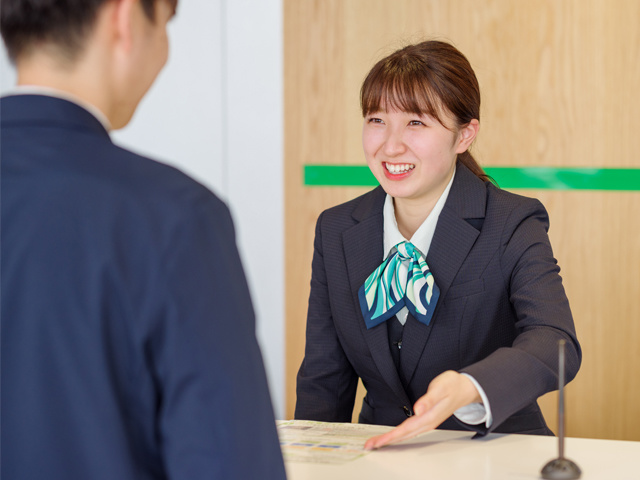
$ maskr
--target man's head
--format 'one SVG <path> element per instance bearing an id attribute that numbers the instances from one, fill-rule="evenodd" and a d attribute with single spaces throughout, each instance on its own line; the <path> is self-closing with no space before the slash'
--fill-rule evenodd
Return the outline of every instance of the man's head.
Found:
<path id="1" fill-rule="evenodd" d="M 84 41 L 94 26 L 97 14 L 102 5 L 113 0 L 2 0 L 2 7 L 0 11 L 0 29 L 10 58 L 15 62 L 20 56 L 28 54 L 31 49 L 41 47 L 46 44 L 57 48 L 59 52 L 70 60 L 74 59 L 81 52 Z M 155 21 L 155 4 L 157 0 L 139 0 L 144 13 L 150 21 Z"/>
<path id="2" fill-rule="evenodd" d="M 166 62 L 168 51 L 166 24 L 175 12 L 177 0 L 3 0 L 0 12 L 0 28 L 8 53 L 18 70 L 18 83 L 45 86 L 67 91 L 95 105 L 105 113 L 115 129 L 127 124 L 138 103 L 151 85 Z"/>

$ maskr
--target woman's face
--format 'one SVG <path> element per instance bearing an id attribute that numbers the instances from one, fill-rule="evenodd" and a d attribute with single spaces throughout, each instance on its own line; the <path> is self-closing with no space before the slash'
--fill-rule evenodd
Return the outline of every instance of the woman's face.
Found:
<path id="1" fill-rule="evenodd" d="M 454 172 L 457 154 L 465 151 L 473 140 L 468 138 L 470 132 L 468 127 L 458 130 L 452 127 L 455 123 L 451 116 L 443 116 L 443 120 L 452 130 L 447 129 L 438 120 L 427 115 L 419 115 L 396 110 L 374 112 L 365 117 L 363 128 L 363 148 L 368 165 L 374 175 L 386 192 L 398 201 L 424 202 L 426 206 L 432 207 L 444 190 Z M 477 131 L 477 121 L 473 120 L 474 124 L 473 137 Z"/>

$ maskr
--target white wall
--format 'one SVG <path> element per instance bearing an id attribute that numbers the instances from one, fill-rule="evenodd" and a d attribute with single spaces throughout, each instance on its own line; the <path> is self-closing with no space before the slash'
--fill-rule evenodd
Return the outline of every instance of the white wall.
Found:
<path id="1" fill-rule="evenodd" d="M 239 246 L 252 295 L 257 317 L 257 330 L 269 378 L 276 416 L 284 419 L 284 308 L 283 129 L 282 0 L 180 0 L 177 14 L 169 26 L 171 49 L 169 61 L 153 87 L 141 103 L 132 122 L 124 129 L 113 134 L 114 141 L 133 150 L 177 166 L 213 190 L 229 204 L 235 220 Z M 3 48 L 0 57 L 0 93 L 14 86 L 15 76 Z"/>
<path id="2" fill-rule="evenodd" d="M 4 48 L 4 44 L 2 44 L 3 48 L 0 49 L 0 93 L 4 93 L 15 85 L 16 77 L 14 70 L 10 64 L 8 59 Z"/>

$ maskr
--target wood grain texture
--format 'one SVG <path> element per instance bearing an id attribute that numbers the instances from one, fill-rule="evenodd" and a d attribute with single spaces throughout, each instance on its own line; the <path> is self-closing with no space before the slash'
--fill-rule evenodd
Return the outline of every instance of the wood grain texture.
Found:
<path id="1" fill-rule="evenodd" d="M 359 110 L 359 88 L 367 72 L 377 60 L 405 44 L 431 37 L 450 41 L 466 55 L 476 71 L 482 91 L 481 132 L 472 151 L 482 164 L 499 166 L 640 167 L 634 114 L 640 110 L 640 28 L 640 0 L 448 0 L 284 0 L 285 48 L 285 140 L 287 373 L 287 416 L 292 417 L 295 400 L 295 375 L 302 359 L 315 220 L 322 210 L 366 192 L 364 188 L 303 187 L 302 169 L 303 164 L 364 164 L 361 143 L 362 120 Z M 540 198 L 550 212 L 552 245 L 559 262 L 584 353 L 583 366 L 576 380 L 567 388 L 567 433 L 572 436 L 640 440 L 640 258 L 640 192 L 568 192 L 526 191 L 521 193 Z M 555 430 L 555 393 L 539 400 L 551 427 Z"/>

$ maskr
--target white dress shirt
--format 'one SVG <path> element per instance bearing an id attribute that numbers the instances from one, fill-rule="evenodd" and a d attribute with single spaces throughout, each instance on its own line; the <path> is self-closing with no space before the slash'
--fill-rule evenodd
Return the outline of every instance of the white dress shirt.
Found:
<path id="1" fill-rule="evenodd" d="M 455 171 L 451 179 L 429 215 L 416 231 L 409 241 L 415 246 L 422 255 L 426 259 L 440 214 L 446 202 L 455 175 Z M 470 379 L 478 391 L 482 399 L 482 403 L 472 403 L 457 410 L 454 414 L 462 422 L 473 425 L 485 423 L 487 428 L 491 426 L 492 418 L 489 402 L 484 391 L 477 381 L 470 375 L 462 373 Z M 383 236 L 385 259 L 395 251 L 395 245 L 406 240 L 399 230 L 395 215 L 393 197 L 387 194 L 383 210 Z M 406 322 L 408 311 L 407 307 L 403 307 L 396 315 L 403 326 Z M 434 276 L 437 285 L 438 279 Z"/>

